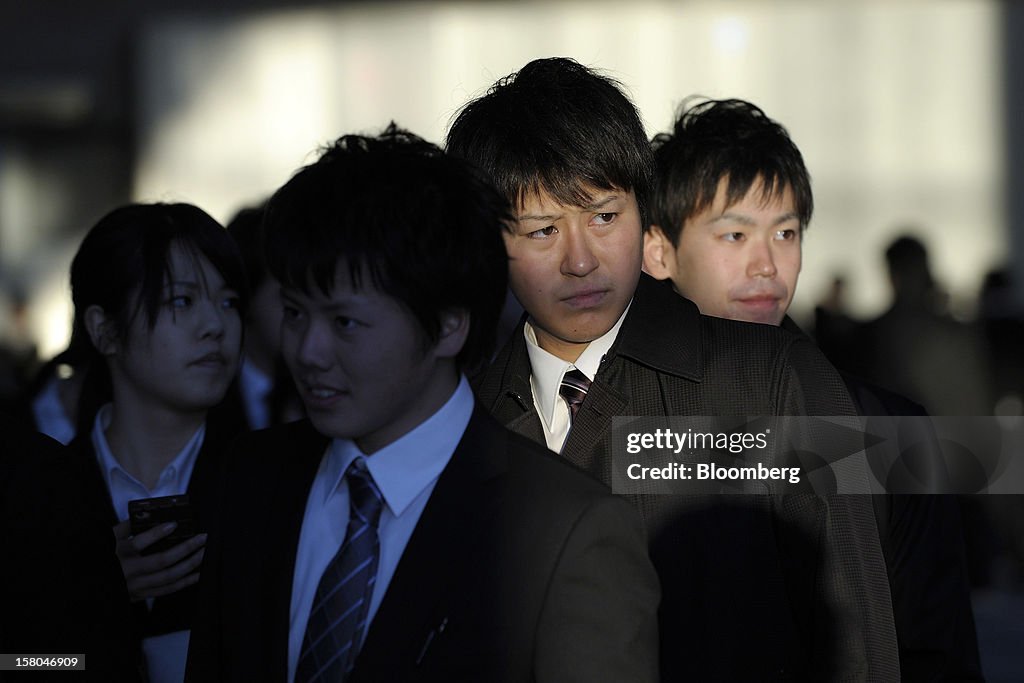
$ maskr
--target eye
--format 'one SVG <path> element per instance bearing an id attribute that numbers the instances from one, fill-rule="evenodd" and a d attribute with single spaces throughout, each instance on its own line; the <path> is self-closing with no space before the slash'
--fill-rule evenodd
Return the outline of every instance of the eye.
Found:
<path id="1" fill-rule="evenodd" d="M 237 296 L 229 296 L 224 299 L 221 304 L 223 308 L 227 309 L 236 310 L 240 307 L 240 298 Z"/>
<path id="2" fill-rule="evenodd" d="M 557 228 L 553 226 L 547 226 L 547 227 L 527 233 L 525 237 L 532 239 L 545 239 L 552 236 L 558 232 Z"/>
<path id="3" fill-rule="evenodd" d="M 294 306 L 284 303 L 282 307 L 282 319 L 285 324 L 293 324 L 300 320 L 302 316 L 302 312 Z"/>
<path id="4" fill-rule="evenodd" d="M 595 214 L 594 218 L 594 222 L 599 225 L 607 225 L 613 223 L 617 217 L 619 213 L 611 212 L 607 212 L 603 213 Z"/>
<path id="5" fill-rule="evenodd" d="M 354 329 L 359 326 L 359 322 L 354 319 L 344 316 L 335 316 L 335 326 L 341 330 L 346 331 Z"/>
<path id="6" fill-rule="evenodd" d="M 171 296 L 165 303 L 168 307 L 174 310 L 182 310 L 186 309 L 192 305 L 193 301 L 192 297 L 185 295 Z"/>
<path id="7" fill-rule="evenodd" d="M 741 241 L 745 238 L 745 234 L 741 232 L 730 232 L 722 234 L 722 239 L 728 242 L 737 242 Z"/>
<path id="8" fill-rule="evenodd" d="M 797 239 L 798 235 L 797 231 L 793 229 L 784 229 L 776 232 L 776 239 L 783 241 L 791 241 Z"/>

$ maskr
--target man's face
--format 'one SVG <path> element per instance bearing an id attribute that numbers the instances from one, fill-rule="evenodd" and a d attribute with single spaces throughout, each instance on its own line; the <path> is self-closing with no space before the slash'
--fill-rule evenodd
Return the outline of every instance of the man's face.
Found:
<path id="1" fill-rule="evenodd" d="M 787 186 L 780 197 L 764 198 L 760 179 L 756 181 L 742 200 L 731 206 L 726 206 L 727 179 L 722 179 L 710 208 L 685 221 L 678 244 L 675 249 L 656 225 L 645 236 L 645 270 L 659 279 L 671 278 L 677 290 L 695 303 L 704 315 L 779 326 L 786 313 L 794 295 L 801 266 L 801 228 L 791 189 Z"/>
<path id="2" fill-rule="evenodd" d="M 436 412 L 455 388 L 457 376 L 453 359 L 465 338 L 452 339 L 450 323 L 442 317 L 442 340 L 430 346 L 416 318 L 395 299 L 375 288 L 367 275 L 363 277 L 359 290 L 352 287 L 347 270 L 339 267 L 331 293 L 325 294 L 313 284 L 307 292 L 291 288 L 281 288 L 284 313 L 281 329 L 282 352 L 313 425 L 322 435 L 353 440 L 368 455 L 400 438 Z"/>
<path id="3" fill-rule="evenodd" d="M 564 360 L 575 361 L 589 343 L 609 331 L 624 311 L 633 295 L 641 270 L 643 241 L 638 205 L 634 193 L 616 189 L 609 191 L 589 189 L 591 200 L 586 206 L 568 206 L 559 203 L 546 193 L 528 195 L 519 207 L 516 219 L 505 238 L 510 260 L 510 285 L 517 298 L 531 317 L 541 347 Z"/>

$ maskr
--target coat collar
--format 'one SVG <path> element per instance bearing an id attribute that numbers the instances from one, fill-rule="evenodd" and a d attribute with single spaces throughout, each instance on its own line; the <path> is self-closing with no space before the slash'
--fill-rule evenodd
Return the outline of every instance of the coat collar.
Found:
<path id="1" fill-rule="evenodd" d="M 669 281 L 658 281 L 642 272 L 630 307 L 617 340 L 609 354 L 609 360 L 617 355 L 622 356 L 661 372 L 695 381 L 702 381 L 704 374 L 704 358 L 700 315 L 696 306 L 676 292 Z"/>
<path id="2" fill-rule="evenodd" d="M 615 358 L 620 356 L 663 373 L 699 382 L 703 380 L 705 359 L 703 350 L 702 317 L 694 304 L 677 293 L 668 281 L 658 281 L 642 272 L 633 300 L 617 338 L 602 365 L 603 370 Z M 523 331 L 525 315 L 490 367 L 483 372 L 474 383 L 480 397 L 498 420 L 515 431 L 533 436 L 535 431 L 543 443 L 543 430 L 535 411 L 530 382 L 531 368 Z M 521 419 L 529 423 L 512 428 L 512 423 Z"/>
<path id="3" fill-rule="evenodd" d="M 695 304 L 678 294 L 668 281 L 659 281 L 642 272 L 632 302 L 617 338 L 608 354 L 608 361 L 617 356 L 622 356 L 658 371 L 700 382 L 704 375 L 704 359 L 701 316 Z M 505 346 L 495 359 L 494 364 L 484 374 L 500 373 L 499 383 L 503 394 L 521 399 L 522 409 L 533 409 L 530 382 L 531 368 L 523 331 L 525 314 Z"/>

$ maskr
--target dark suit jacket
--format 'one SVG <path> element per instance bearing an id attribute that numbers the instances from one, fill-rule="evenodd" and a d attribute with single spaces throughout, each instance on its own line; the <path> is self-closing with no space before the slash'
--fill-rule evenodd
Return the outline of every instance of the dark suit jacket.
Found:
<path id="1" fill-rule="evenodd" d="M 662 669 L 664 680 L 785 680 L 801 678 L 895 680 L 899 673 L 889 591 L 869 497 L 807 494 L 771 498 L 758 496 L 644 496 L 634 499 L 646 521 L 652 557 L 662 582 L 663 598 L 660 614 Z M 633 302 L 612 348 L 602 362 L 563 449 L 564 458 L 605 481 L 611 482 L 611 418 L 615 416 L 732 415 L 856 415 L 839 375 L 810 342 L 774 327 L 707 317 L 665 283 L 642 274 Z M 480 401 L 506 426 L 541 443 L 545 441 L 530 389 L 531 368 L 521 327 L 475 383 Z"/>
<path id="2" fill-rule="evenodd" d="M 198 533 L 207 531 L 214 499 L 217 494 L 216 484 L 221 460 L 229 442 L 236 432 L 236 427 L 211 418 L 207 422 L 207 430 L 186 491 L 189 497 Z M 147 609 L 144 602 L 134 604 L 134 621 L 136 637 L 140 645 L 143 638 L 191 628 L 198 594 L 198 587 L 194 585 L 169 595 L 154 599 L 151 608 Z M 91 431 L 79 434 L 68 446 L 85 472 L 86 491 L 92 512 L 103 518 L 109 526 L 116 525 L 119 521 L 93 448 Z"/>
<path id="3" fill-rule="evenodd" d="M 436 484 L 368 632 L 350 681 L 649 681 L 657 679 L 657 579 L 647 558 L 640 519 L 628 504 L 611 495 L 603 485 L 576 471 L 534 444 L 503 429 L 478 407 L 457 449 Z M 259 432 L 239 440 L 227 468 L 219 522 L 211 532 L 201 574 L 201 611 L 191 638 L 187 679 L 191 681 L 284 681 L 286 676 L 290 602 L 297 547 L 308 494 L 328 442 L 306 420 Z"/>
<path id="4" fill-rule="evenodd" d="M 900 656 L 901 677 L 905 681 L 982 680 L 977 640 L 970 599 L 970 590 L 960 508 L 955 495 L 895 494 L 872 496 L 891 589 Z M 892 457 L 899 458 L 907 446 L 901 441 L 900 416 L 920 418 L 929 415 L 921 405 L 903 396 L 874 385 L 854 375 L 840 371 L 860 415 L 869 417 L 867 431 L 888 437 L 887 444 L 896 450 Z M 788 316 L 782 323 L 783 328 L 798 334 L 804 333 Z M 885 481 L 890 468 L 882 467 L 874 473 L 885 483 L 900 487 L 899 482 Z M 918 421 L 907 426 L 917 428 L 924 426 Z"/>
<path id="5" fill-rule="evenodd" d="M 114 539 L 104 518 L 90 514 L 83 490 L 84 472 L 59 443 L 0 417 L 0 546 L 3 557 L 0 568 L 0 653 L 86 655 L 86 673 L 57 672 L 49 674 L 37 671 L 22 676 L 0 673 L 0 680 L 67 681 L 83 680 L 113 682 L 141 680 L 130 630 L 130 609 L 125 583 L 114 553 Z"/>
<path id="6" fill-rule="evenodd" d="M 970 589 L 960 507 L 956 496 L 948 494 L 897 494 L 873 496 L 882 547 L 889 575 L 900 654 L 901 674 L 904 681 L 954 681 L 983 680 L 970 596 Z M 843 378 L 863 416 L 928 416 L 923 406 L 845 373 Z"/>

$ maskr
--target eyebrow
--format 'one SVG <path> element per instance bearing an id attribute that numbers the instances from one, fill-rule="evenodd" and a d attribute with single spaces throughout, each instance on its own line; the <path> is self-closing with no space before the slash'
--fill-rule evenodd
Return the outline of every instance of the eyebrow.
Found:
<path id="1" fill-rule="evenodd" d="M 619 194 L 612 194 L 593 203 L 580 205 L 580 208 L 590 211 L 597 211 L 605 207 L 609 204 L 621 198 Z M 542 215 L 534 214 L 523 214 L 516 217 L 517 221 L 531 220 L 540 221 L 553 221 L 561 216 L 558 214 L 546 214 Z"/>
<path id="2" fill-rule="evenodd" d="M 616 194 L 612 194 L 599 201 L 583 206 L 582 208 L 589 210 L 598 210 L 604 208 L 609 204 L 621 198 Z"/>
<path id="3" fill-rule="evenodd" d="M 715 224 L 721 221 L 727 220 L 731 220 L 746 226 L 752 226 L 756 225 L 756 221 L 744 214 L 727 211 L 722 214 L 711 221 L 711 224 Z M 800 221 L 799 216 L 795 211 L 785 213 L 772 222 L 772 227 L 778 226 L 793 220 Z"/>
<path id="4" fill-rule="evenodd" d="M 166 290 L 172 290 L 175 288 L 181 288 L 194 291 L 200 291 L 204 289 L 200 282 L 196 281 L 174 280 L 167 284 L 164 288 Z M 238 292 L 238 288 L 224 281 L 221 285 L 219 291 L 229 290 Z"/>
<path id="5" fill-rule="evenodd" d="M 286 299 L 298 305 L 311 309 L 333 313 L 342 312 L 373 305 L 362 295 L 355 292 L 345 295 L 343 299 L 339 300 L 316 301 L 308 294 L 299 289 L 282 286 L 280 292 L 281 299 Z M 336 296 L 332 291 L 331 296 Z"/>

